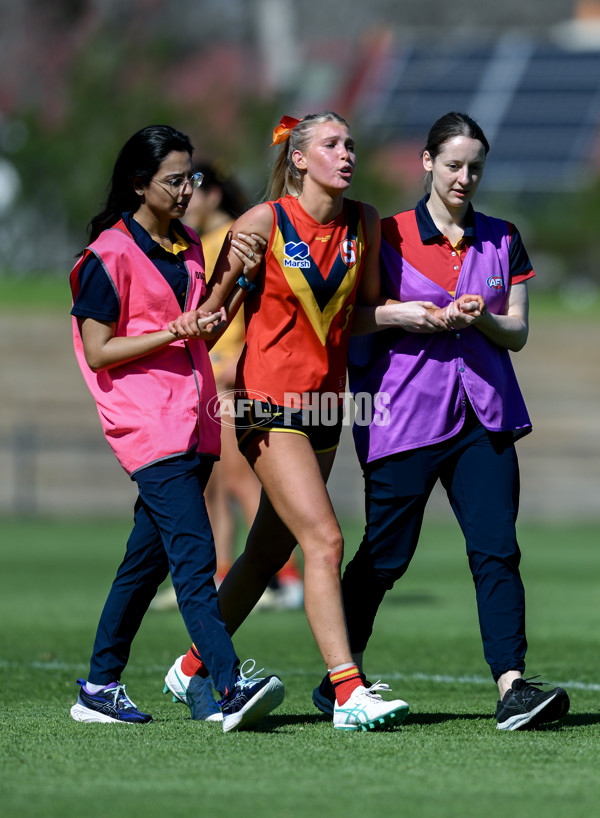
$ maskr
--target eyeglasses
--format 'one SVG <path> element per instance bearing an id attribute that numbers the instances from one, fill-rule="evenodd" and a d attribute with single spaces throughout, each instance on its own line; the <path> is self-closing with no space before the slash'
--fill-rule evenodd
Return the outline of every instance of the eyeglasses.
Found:
<path id="1" fill-rule="evenodd" d="M 179 194 L 184 190 L 188 183 L 191 185 L 193 190 L 198 188 L 202 183 L 204 176 L 203 172 L 197 172 L 189 177 L 185 177 L 177 176 L 163 180 L 152 179 L 152 181 L 165 186 L 175 195 Z"/>

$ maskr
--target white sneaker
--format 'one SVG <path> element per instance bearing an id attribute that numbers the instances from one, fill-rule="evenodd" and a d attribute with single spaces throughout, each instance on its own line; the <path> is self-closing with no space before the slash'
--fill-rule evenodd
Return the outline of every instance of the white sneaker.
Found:
<path id="1" fill-rule="evenodd" d="M 181 702 L 189 706 L 192 713 L 192 719 L 215 722 L 222 721 L 222 713 L 214 697 L 210 677 L 203 678 L 199 676 L 187 676 L 181 669 L 181 663 L 185 656 L 181 655 L 175 662 L 166 675 L 163 692 L 172 694 L 173 702 Z"/>
<path id="2" fill-rule="evenodd" d="M 402 723 L 408 714 L 409 708 L 408 704 L 402 700 L 385 701 L 376 691 L 381 690 L 387 691 L 391 689 L 388 685 L 378 681 L 368 688 L 361 686 L 357 687 L 344 705 L 334 704 L 333 720 L 334 728 L 351 731 L 360 730 L 378 730 L 397 725 Z"/>
<path id="3" fill-rule="evenodd" d="M 178 657 L 174 664 L 169 670 L 165 678 L 165 683 L 163 691 L 165 694 L 170 692 L 172 694 L 174 703 L 181 702 L 187 705 L 187 689 L 192 677 L 183 673 L 181 666 L 184 655 Z"/>

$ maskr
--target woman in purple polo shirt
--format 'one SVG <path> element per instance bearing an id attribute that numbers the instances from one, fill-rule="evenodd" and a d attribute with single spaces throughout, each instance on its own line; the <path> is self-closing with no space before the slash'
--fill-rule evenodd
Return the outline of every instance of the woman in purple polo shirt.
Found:
<path id="1" fill-rule="evenodd" d="M 352 652 L 359 667 L 383 596 L 406 571 L 416 549 L 426 504 L 436 482 L 440 480 L 463 532 L 475 587 L 484 653 L 501 696 L 496 711 L 498 729 L 513 730 L 559 719 L 569 710 L 569 697 L 560 687 L 547 692 L 523 679 L 526 649 L 524 588 L 519 573 L 520 552 L 515 531 L 519 497 L 519 473 L 514 441 L 532 428 L 508 353 L 522 350 L 528 335 L 528 280 L 534 274 L 519 234 L 512 224 L 474 211 L 471 202 L 481 181 L 489 146 L 483 131 L 471 117 L 453 111 L 434 122 L 422 153 L 427 193 L 415 208 L 382 221 L 382 290 L 389 299 L 373 314 L 356 317 L 355 331 L 386 330 L 359 338 L 351 360 L 351 391 L 377 397 L 371 423 L 354 427 L 355 445 L 365 474 L 367 519 L 364 539 L 343 576 L 344 601 Z M 331 712 L 331 694 L 326 678 L 312 696 L 317 708 Z"/>

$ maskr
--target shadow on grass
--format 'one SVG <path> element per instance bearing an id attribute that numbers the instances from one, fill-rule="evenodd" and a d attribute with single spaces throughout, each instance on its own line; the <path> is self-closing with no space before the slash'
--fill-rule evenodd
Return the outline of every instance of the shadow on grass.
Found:
<path id="1" fill-rule="evenodd" d="M 428 726 L 455 721 L 487 721 L 495 723 L 495 716 L 488 712 L 479 714 L 475 713 L 464 714 L 438 712 L 434 713 L 410 713 L 403 724 L 394 726 L 391 730 L 414 726 Z M 319 713 L 311 714 L 302 713 L 298 714 L 271 715 L 250 730 L 263 733 L 304 725 L 314 725 L 324 722 L 331 722 L 331 717 L 325 714 Z M 566 728 L 580 727 L 600 724 L 600 713 L 584 713 L 568 715 L 559 721 L 538 725 L 532 728 L 525 728 L 518 732 L 556 732 Z"/>
<path id="2" fill-rule="evenodd" d="M 581 727 L 600 724 L 600 713 L 581 713 L 568 715 L 557 721 L 545 724 L 539 724 L 532 727 L 526 726 L 517 732 L 556 732 L 566 728 Z M 438 724 L 450 721 L 469 721 L 478 720 L 495 722 L 495 716 L 489 713 L 481 714 L 431 713 L 411 713 L 406 720 L 405 725 L 419 725 L 424 726 Z"/>
<path id="3" fill-rule="evenodd" d="M 332 724 L 332 717 L 325 714 L 298 714 L 272 715 L 268 717 L 254 727 L 249 729 L 254 731 L 264 733 L 279 730 L 285 733 L 287 728 L 302 726 L 311 726 L 323 723 Z M 401 724 L 392 726 L 377 732 L 387 732 L 400 729 L 405 725 Z"/>
<path id="4" fill-rule="evenodd" d="M 427 725 L 439 724 L 449 721 L 462 721 L 489 720 L 495 718 L 488 712 L 481 714 L 467 714 L 445 713 L 438 712 L 434 713 L 410 713 L 406 720 L 406 724 Z"/>
<path id="5" fill-rule="evenodd" d="M 262 731 L 296 725 L 309 725 L 332 721 L 332 717 L 322 713 L 313 714 L 298 714 L 272 715 L 258 725 L 255 729 Z M 469 714 L 431 713 L 422 713 L 414 714 L 410 713 L 404 723 L 393 726 L 389 729 L 396 729 L 412 725 L 430 725 L 453 720 L 470 720 L 489 719 L 494 718 L 487 713 L 483 715 Z"/>
<path id="6" fill-rule="evenodd" d="M 321 713 L 309 714 L 303 713 L 293 714 L 271 715 L 257 726 L 259 729 L 269 727 L 270 729 L 283 728 L 301 725 L 314 725 L 323 722 L 331 722 L 333 717 Z"/>
<path id="7" fill-rule="evenodd" d="M 566 716 L 556 725 L 549 724 L 545 726 L 549 728 L 553 726 L 558 726 L 562 725 L 572 727 L 579 727 L 600 724 L 600 713 L 583 713 L 579 714 L 571 714 Z"/>

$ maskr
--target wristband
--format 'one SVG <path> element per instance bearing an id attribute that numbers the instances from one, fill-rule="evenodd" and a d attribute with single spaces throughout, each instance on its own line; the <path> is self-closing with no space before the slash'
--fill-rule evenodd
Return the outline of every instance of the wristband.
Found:
<path id="1" fill-rule="evenodd" d="M 245 290 L 249 292 L 255 291 L 257 288 L 255 284 L 251 281 L 243 274 L 242 274 L 237 281 L 238 286 Z"/>

